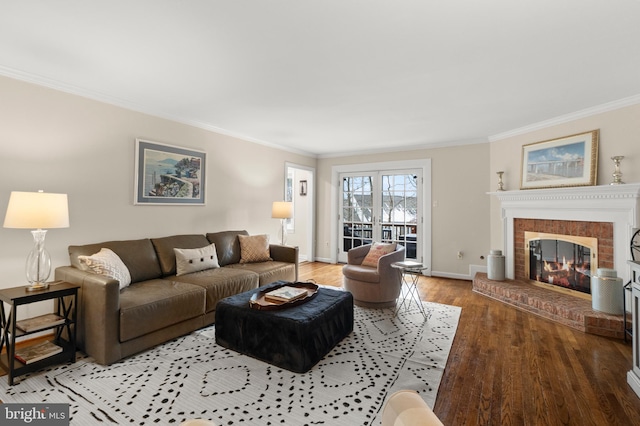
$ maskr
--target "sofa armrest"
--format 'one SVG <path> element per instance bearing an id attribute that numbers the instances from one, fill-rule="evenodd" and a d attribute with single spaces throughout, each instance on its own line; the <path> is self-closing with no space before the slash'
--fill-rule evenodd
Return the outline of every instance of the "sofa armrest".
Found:
<path id="1" fill-rule="evenodd" d="M 350 249 L 347 253 L 347 263 L 353 265 L 361 265 L 364 259 L 368 253 L 371 247 L 371 243 L 367 245 L 360 246 Z"/>
<path id="2" fill-rule="evenodd" d="M 119 338 L 119 281 L 87 271 L 83 271 L 71 266 L 56 267 L 55 276 L 56 280 L 60 280 L 79 285 L 78 298 L 78 316 L 76 326 L 77 341 L 79 348 L 92 357 L 100 364 L 109 364 L 121 358 L 121 354 Z"/>
<path id="3" fill-rule="evenodd" d="M 299 250 L 298 246 L 294 247 L 275 244 L 269 244 L 270 253 L 270 257 L 275 261 L 291 263 L 295 264 L 295 281 L 299 280 L 298 279 L 298 271 L 299 263 L 298 258 L 299 254 Z"/>

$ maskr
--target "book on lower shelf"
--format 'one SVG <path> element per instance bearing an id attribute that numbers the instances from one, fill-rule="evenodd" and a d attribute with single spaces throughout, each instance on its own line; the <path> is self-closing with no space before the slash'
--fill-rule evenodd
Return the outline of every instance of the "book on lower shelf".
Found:
<path id="1" fill-rule="evenodd" d="M 42 315 L 37 317 L 21 320 L 16 322 L 16 327 L 25 332 L 35 331 L 47 328 L 52 326 L 64 324 L 65 318 L 56 314 L 51 313 L 51 314 Z"/>
<path id="2" fill-rule="evenodd" d="M 46 341 L 41 343 L 16 350 L 15 357 L 17 360 L 25 364 L 30 364 L 41 360 L 62 352 L 63 348 L 50 341 Z"/>
<path id="3" fill-rule="evenodd" d="M 304 288 L 300 288 L 288 286 L 284 286 L 266 293 L 264 297 L 265 299 L 270 301 L 285 302 L 293 301 L 306 296 L 308 291 Z"/>

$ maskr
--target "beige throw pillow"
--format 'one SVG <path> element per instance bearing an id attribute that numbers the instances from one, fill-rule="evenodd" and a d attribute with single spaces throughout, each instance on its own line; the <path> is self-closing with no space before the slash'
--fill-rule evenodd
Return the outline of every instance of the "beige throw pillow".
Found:
<path id="1" fill-rule="evenodd" d="M 249 263 L 269 261 L 273 259 L 270 258 L 269 243 L 269 239 L 268 235 L 256 235 L 252 236 L 238 235 L 241 249 L 241 256 L 240 263 Z"/>
<path id="2" fill-rule="evenodd" d="M 103 247 L 99 252 L 89 256 L 82 255 L 77 257 L 81 263 L 86 265 L 93 272 L 119 281 L 119 287 L 121 291 L 131 283 L 131 276 L 129 270 L 116 253 L 111 250 Z"/>
<path id="3" fill-rule="evenodd" d="M 176 276 L 178 276 L 194 272 L 215 268 L 219 268 L 219 266 L 215 244 L 209 244 L 211 245 L 195 249 L 185 249 L 173 248 L 176 259 Z"/>
<path id="4" fill-rule="evenodd" d="M 380 243 L 374 242 L 371 247 L 368 253 L 365 257 L 361 265 L 364 266 L 377 267 L 378 261 L 382 256 L 390 253 L 394 251 L 397 245 L 393 243 Z"/>

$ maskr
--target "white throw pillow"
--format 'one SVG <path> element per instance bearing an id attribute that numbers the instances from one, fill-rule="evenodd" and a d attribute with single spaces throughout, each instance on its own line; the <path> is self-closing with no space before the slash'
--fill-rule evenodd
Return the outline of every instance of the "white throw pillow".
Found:
<path id="1" fill-rule="evenodd" d="M 116 253 L 111 250 L 103 247 L 99 252 L 89 256 L 77 256 L 81 263 L 85 264 L 90 270 L 96 273 L 119 281 L 119 286 L 121 291 L 131 283 L 131 276 L 129 270 Z"/>
<path id="2" fill-rule="evenodd" d="M 173 249 L 176 257 L 176 276 L 182 275 L 203 270 L 215 268 L 219 268 L 219 266 L 215 244 L 209 244 L 211 245 L 196 249 L 183 249 L 175 248 Z"/>

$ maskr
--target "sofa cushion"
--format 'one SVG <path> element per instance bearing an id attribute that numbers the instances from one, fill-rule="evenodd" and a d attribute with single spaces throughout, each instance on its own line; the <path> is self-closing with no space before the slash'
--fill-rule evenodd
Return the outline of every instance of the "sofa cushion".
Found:
<path id="1" fill-rule="evenodd" d="M 120 341 L 123 342 L 204 314 L 205 300 L 205 292 L 202 287 L 180 282 L 176 282 L 160 279 L 155 279 L 134 284 L 124 289 L 120 294 Z"/>
<path id="2" fill-rule="evenodd" d="M 176 259 L 176 274 L 177 276 L 208 269 L 219 268 L 215 245 L 216 244 L 210 244 L 202 248 L 190 249 L 173 248 Z"/>
<path id="3" fill-rule="evenodd" d="M 174 275 L 176 272 L 176 257 L 173 249 L 175 248 L 190 249 L 201 248 L 210 244 L 206 237 L 201 234 L 186 234 L 182 235 L 176 235 L 165 237 L 151 239 L 157 253 L 163 276 Z"/>
<path id="4" fill-rule="evenodd" d="M 119 281 L 119 287 L 121 290 L 126 287 L 131 283 L 131 276 L 126 266 L 118 256 L 111 250 L 103 247 L 99 252 L 89 256 L 82 255 L 78 256 L 78 259 L 91 270 L 96 273 Z"/>
<path id="5" fill-rule="evenodd" d="M 253 289 L 258 288 L 259 279 L 258 274 L 251 271 L 245 270 L 234 269 L 227 267 L 209 269 L 180 276 L 170 277 L 173 281 L 191 284 L 201 287 L 206 291 L 206 299 L 205 312 L 209 313 L 214 311 L 218 301 L 226 297 Z"/>
<path id="6" fill-rule="evenodd" d="M 272 261 L 267 261 L 268 262 L 234 264 L 229 265 L 225 268 L 232 268 L 240 270 L 251 271 L 257 273 L 259 276 L 259 285 L 262 286 L 277 281 L 296 281 L 296 269 L 295 264 L 286 262 Z"/>
<path id="7" fill-rule="evenodd" d="M 396 243 L 382 243 L 374 242 L 371 246 L 367 254 L 362 262 L 362 266 L 368 266 L 377 268 L 378 264 L 378 260 L 383 256 L 392 252 L 396 249 Z"/>
<path id="8" fill-rule="evenodd" d="M 219 264 L 222 267 L 231 264 L 240 263 L 241 251 L 238 235 L 249 235 L 247 231 L 242 230 L 240 231 L 226 231 L 214 233 L 207 233 L 206 236 L 209 242 L 215 244 L 218 256 Z"/>
<path id="9" fill-rule="evenodd" d="M 271 260 L 269 249 L 269 239 L 268 235 L 264 234 L 262 235 L 247 236 L 241 235 L 238 236 L 241 249 L 241 256 L 240 263 L 249 263 L 269 261 Z"/>
<path id="10" fill-rule="evenodd" d="M 82 270 L 87 270 L 86 265 L 82 265 L 78 257 L 81 255 L 92 255 L 100 251 L 101 248 L 107 248 L 116 253 L 126 266 L 131 276 L 131 282 L 134 283 L 161 277 L 161 271 L 156 252 L 150 239 L 111 241 L 107 242 L 77 246 L 69 246 L 69 253 L 72 266 Z"/>

